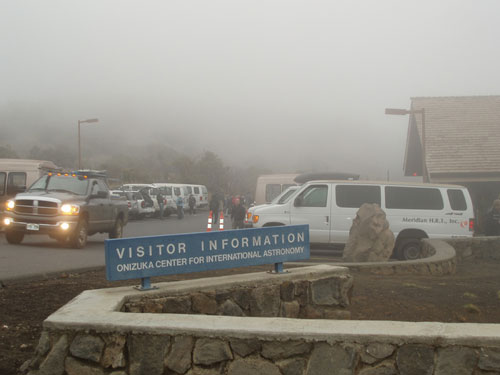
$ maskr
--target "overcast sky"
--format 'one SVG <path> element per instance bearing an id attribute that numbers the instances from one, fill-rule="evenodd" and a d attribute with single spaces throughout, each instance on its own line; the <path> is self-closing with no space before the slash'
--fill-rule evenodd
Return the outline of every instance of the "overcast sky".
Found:
<path id="1" fill-rule="evenodd" d="M 51 130 L 75 128 L 78 119 L 99 117 L 99 124 L 84 128 L 87 135 L 105 129 L 131 135 L 130 142 L 164 142 L 182 151 L 197 153 L 210 149 L 220 155 L 228 165 L 268 161 L 275 172 L 313 169 L 355 172 L 374 177 L 401 175 L 408 121 L 406 117 L 384 115 L 385 107 L 408 108 L 411 97 L 422 96 L 500 95 L 500 0 L 418 0 L 244 1 L 159 1 L 89 0 L 39 1 L 1 0 L 0 7 L 0 110 L 22 117 L 16 110 L 28 106 L 44 110 L 36 125 Z M 0 146 L 16 135 L 4 122 Z"/>

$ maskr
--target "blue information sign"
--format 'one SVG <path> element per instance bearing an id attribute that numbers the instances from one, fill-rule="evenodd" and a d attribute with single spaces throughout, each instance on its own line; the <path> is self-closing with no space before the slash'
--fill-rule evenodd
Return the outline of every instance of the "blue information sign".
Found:
<path id="1" fill-rule="evenodd" d="M 113 239 L 105 240 L 106 275 L 108 280 L 120 280 L 205 271 L 229 268 L 269 264 L 308 259 L 310 255 L 309 240 L 309 225 L 295 225 L 293 226 L 283 226 L 185 234 Z"/>

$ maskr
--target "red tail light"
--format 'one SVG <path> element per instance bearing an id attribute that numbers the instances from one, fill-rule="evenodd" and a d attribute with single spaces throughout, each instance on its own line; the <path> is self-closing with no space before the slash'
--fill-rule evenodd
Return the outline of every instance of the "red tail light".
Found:
<path id="1" fill-rule="evenodd" d="M 142 201 L 141 203 L 141 207 L 144 208 L 145 208 L 145 201 Z"/>
<path id="2" fill-rule="evenodd" d="M 128 204 L 128 208 L 131 208 L 131 203 L 129 200 Z"/>
<path id="3" fill-rule="evenodd" d="M 469 221 L 469 231 L 474 232 L 474 223 L 475 225 L 474 220 L 475 222 L 474 218 L 470 218 Z"/>

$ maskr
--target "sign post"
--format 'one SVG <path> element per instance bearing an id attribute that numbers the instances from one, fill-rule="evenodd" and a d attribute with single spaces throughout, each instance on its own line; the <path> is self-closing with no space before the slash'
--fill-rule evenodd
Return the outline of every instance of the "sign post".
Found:
<path id="1" fill-rule="evenodd" d="M 274 273 L 279 274 L 283 273 L 283 262 L 309 259 L 310 254 L 308 225 L 285 226 L 184 234 L 114 239 L 105 241 L 106 275 L 107 279 L 112 281 L 141 278 L 141 290 L 152 289 L 149 277 L 215 270 L 221 269 L 269 264 L 274 264 Z"/>

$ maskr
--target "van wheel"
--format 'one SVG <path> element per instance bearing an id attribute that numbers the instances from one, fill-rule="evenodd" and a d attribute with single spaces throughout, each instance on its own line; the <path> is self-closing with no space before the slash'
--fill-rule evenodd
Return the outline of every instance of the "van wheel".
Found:
<path id="1" fill-rule="evenodd" d="M 118 218 L 117 217 L 113 230 L 109 232 L 109 237 L 110 239 L 121 238 L 123 237 L 123 227 L 124 227 L 122 219 Z"/>
<path id="2" fill-rule="evenodd" d="M 20 244 L 22 241 L 24 237 L 24 233 L 19 231 L 15 231 L 11 230 L 12 231 L 6 231 L 5 234 L 7 241 L 10 244 Z"/>
<path id="3" fill-rule="evenodd" d="M 397 254 L 398 259 L 403 260 L 413 260 L 421 258 L 421 244 L 420 239 L 402 239 L 398 247 Z"/>
<path id="4" fill-rule="evenodd" d="M 81 219 L 78 224 L 75 230 L 70 239 L 70 243 L 69 243 L 72 248 L 81 249 L 85 247 L 87 242 L 88 230 L 88 224 L 86 220 L 85 219 Z"/>

